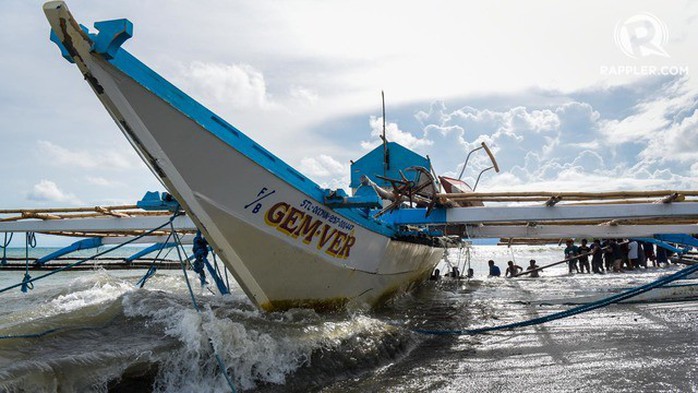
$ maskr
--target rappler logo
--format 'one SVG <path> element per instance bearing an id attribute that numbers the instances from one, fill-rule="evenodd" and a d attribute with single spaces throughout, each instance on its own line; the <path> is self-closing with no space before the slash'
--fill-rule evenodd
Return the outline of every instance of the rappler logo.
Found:
<path id="1" fill-rule="evenodd" d="M 634 59 L 655 55 L 665 57 L 670 57 L 668 53 L 663 48 L 668 39 L 668 31 L 666 25 L 657 17 L 649 13 L 637 14 L 617 23 L 615 28 L 614 39 L 617 46 L 628 56 Z"/>

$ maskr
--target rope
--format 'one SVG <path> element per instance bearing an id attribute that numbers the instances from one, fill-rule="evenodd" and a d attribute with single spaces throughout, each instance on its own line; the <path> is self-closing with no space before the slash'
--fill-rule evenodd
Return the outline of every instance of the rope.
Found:
<path id="1" fill-rule="evenodd" d="M 229 293 L 230 291 L 230 287 L 229 283 L 228 274 L 227 268 L 223 262 L 222 265 L 222 269 L 225 275 L 225 283 L 226 287 L 228 290 Z M 217 264 L 216 254 L 212 249 L 212 254 L 214 262 L 215 264 L 216 262 L 216 269 L 218 265 Z"/>
<path id="2" fill-rule="evenodd" d="M 68 270 L 74 267 L 116 250 L 122 247 L 132 243 L 142 238 L 150 235 L 166 226 L 170 225 L 173 221 L 180 213 L 175 213 L 167 222 L 153 229 L 147 231 L 135 237 L 117 245 L 109 249 L 107 249 L 92 256 L 51 271 L 35 278 L 31 278 L 18 284 L 13 285 L 0 289 L 0 293 L 2 293 L 21 286 L 32 283 L 62 271 Z"/>
<path id="3" fill-rule="evenodd" d="M 139 288 L 143 288 L 147 280 L 155 274 L 158 268 L 154 265 L 156 264 L 151 264 L 148 270 L 142 278 L 135 284 L 139 286 Z"/>
<path id="4" fill-rule="evenodd" d="M 3 265 L 7 264 L 7 259 L 6 255 L 7 249 L 12 239 L 14 233 L 13 232 L 9 232 L 9 240 L 8 237 L 8 232 L 4 232 L 4 239 L 3 243 L 0 247 L 3 251 L 3 255 L 1 261 L 0 259 L 0 264 Z"/>
<path id="5" fill-rule="evenodd" d="M 572 308 L 568 310 L 551 314 L 543 317 L 534 318 L 529 320 L 490 327 L 471 329 L 447 330 L 417 329 L 412 329 L 413 332 L 429 335 L 475 335 L 488 332 L 512 329 L 540 324 L 572 316 L 590 311 L 610 305 L 636 296 L 666 284 L 680 279 L 698 271 L 698 263 L 683 269 L 671 275 L 659 279 L 652 282 L 594 302 Z"/>
<path id="6" fill-rule="evenodd" d="M 148 270 L 145 274 L 136 284 L 139 288 L 143 288 L 148 279 L 156 273 L 157 269 L 157 263 L 162 252 L 165 248 L 173 234 L 170 232 L 160 248 L 158 252 L 153 260 L 150 265 Z M 163 258 L 164 259 L 169 255 L 169 251 Z"/>
<path id="7" fill-rule="evenodd" d="M 198 314 L 202 316 L 201 310 L 196 301 L 187 273 L 186 268 L 182 254 L 188 259 L 186 252 L 177 233 L 174 231 L 174 227 L 171 223 L 172 232 L 176 245 L 177 252 L 188 290 L 194 307 Z M 237 393 L 235 385 L 228 374 L 227 368 L 222 359 L 216 351 L 215 347 L 211 339 L 209 337 L 209 344 L 210 344 L 219 367 L 221 370 L 232 392 Z"/>
<path id="8" fill-rule="evenodd" d="M 36 238 L 34 232 L 25 232 L 25 273 L 21 285 L 21 291 L 24 293 L 34 289 L 31 276 L 29 273 L 29 248 L 31 247 L 32 249 L 36 247 Z"/>

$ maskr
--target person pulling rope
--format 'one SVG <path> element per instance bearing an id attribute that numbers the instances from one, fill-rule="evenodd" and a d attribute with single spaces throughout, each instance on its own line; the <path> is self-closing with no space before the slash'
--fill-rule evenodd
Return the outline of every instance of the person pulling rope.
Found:
<path id="1" fill-rule="evenodd" d="M 575 307 L 565 311 L 555 313 L 545 316 L 518 322 L 490 327 L 471 329 L 444 330 L 428 329 L 412 329 L 414 332 L 427 335 L 475 335 L 494 331 L 507 330 L 540 324 L 572 316 L 590 311 L 623 301 L 669 283 L 683 278 L 693 273 L 698 272 L 698 264 L 691 265 L 671 275 L 660 278 L 650 283 L 630 289 L 615 295 L 590 303 Z"/>

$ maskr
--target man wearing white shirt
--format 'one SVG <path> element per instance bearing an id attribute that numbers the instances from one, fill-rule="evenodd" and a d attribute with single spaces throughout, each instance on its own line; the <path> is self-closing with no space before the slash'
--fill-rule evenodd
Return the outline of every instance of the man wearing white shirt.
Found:
<path id="1" fill-rule="evenodd" d="M 638 251 L 638 243 L 635 241 L 631 239 L 629 243 L 628 244 L 628 258 L 630 262 L 630 265 L 635 269 L 639 268 Z"/>

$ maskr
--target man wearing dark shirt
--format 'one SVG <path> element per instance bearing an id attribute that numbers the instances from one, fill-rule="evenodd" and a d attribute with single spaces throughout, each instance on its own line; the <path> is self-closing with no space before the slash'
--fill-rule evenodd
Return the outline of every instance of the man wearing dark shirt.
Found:
<path id="1" fill-rule="evenodd" d="M 585 268 L 587 273 L 591 273 L 589 263 L 589 255 L 581 255 L 583 254 L 587 254 L 592 250 L 587 244 L 587 239 L 582 239 L 581 246 L 578 247 L 578 252 L 580 256 L 578 259 L 582 274 L 585 270 Z"/>
<path id="2" fill-rule="evenodd" d="M 613 265 L 613 272 L 621 272 L 621 267 L 623 254 L 620 246 L 615 239 L 611 239 L 610 246 L 612 251 Z"/>
<path id="3" fill-rule="evenodd" d="M 602 257 L 603 253 L 601 243 L 599 239 L 595 239 L 591 246 L 592 253 L 592 269 L 593 273 L 603 274 L 603 264 Z"/>
<path id="4" fill-rule="evenodd" d="M 574 270 L 578 273 L 581 273 L 577 264 L 577 258 L 572 258 L 579 254 L 578 249 L 574 244 L 572 239 L 565 241 L 567 246 L 564 251 L 565 259 L 570 259 L 568 262 L 569 274 L 572 274 Z"/>
<path id="5" fill-rule="evenodd" d="M 501 272 L 498 266 L 496 266 L 493 260 L 489 260 L 488 262 L 489 266 L 489 276 L 492 277 L 499 277 L 501 276 Z"/>

